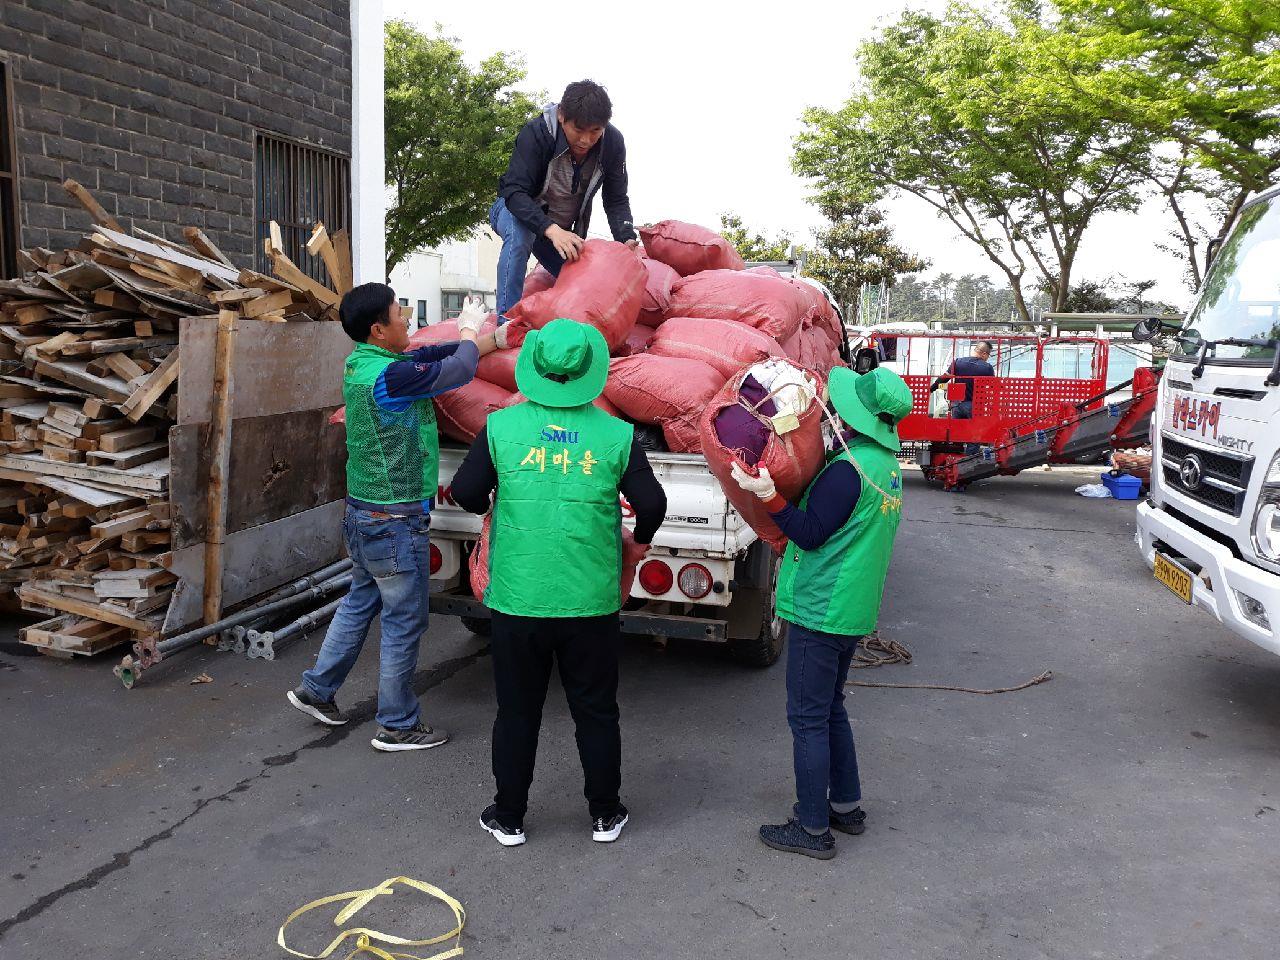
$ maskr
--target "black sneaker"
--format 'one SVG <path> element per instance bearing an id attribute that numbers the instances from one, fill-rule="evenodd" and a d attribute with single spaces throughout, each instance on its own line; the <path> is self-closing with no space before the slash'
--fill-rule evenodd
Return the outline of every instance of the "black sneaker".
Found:
<path id="1" fill-rule="evenodd" d="M 859 835 L 865 832 L 866 814 L 860 807 L 856 807 L 847 813 L 839 813 L 829 807 L 828 811 L 830 828 L 851 835 Z M 793 818 L 799 820 L 799 807 L 798 802 L 793 805 Z"/>
<path id="2" fill-rule="evenodd" d="M 482 812 L 479 822 L 481 827 L 489 833 L 502 845 L 508 847 L 523 845 L 526 841 L 525 833 L 521 827 L 509 827 L 501 823 L 496 814 L 496 804 L 491 804 Z"/>
<path id="3" fill-rule="evenodd" d="M 340 711 L 334 702 L 325 702 L 313 696 L 303 684 L 294 690 L 287 693 L 287 698 L 291 705 L 322 723 L 333 726 L 346 724 L 349 718 Z"/>
<path id="4" fill-rule="evenodd" d="M 615 841 L 619 836 L 629 820 L 629 813 L 626 807 L 620 804 L 617 810 L 612 816 L 605 818 L 598 818 L 594 820 L 593 825 L 592 839 L 596 842 L 607 843 Z"/>
<path id="5" fill-rule="evenodd" d="M 370 742 L 375 749 L 386 752 L 392 752 L 429 749 L 445 743 L 449 739 L 446 731 L 433 728 L 419 721 L 414 727 L 395 730 L 380 726 L 377 734 Z"/>
<path id="6" fill-rule="evenodd" d="M 829 830 L 821 836 L 815 836 L 806 831 L 797 820 L 792 819 L 781 825 L 764 825 L 760 827 L 759 834 L 764 844 L 776 850 L 804 855 L 824 860 L 834 858 L 836 854 L 835 840 Z"/>

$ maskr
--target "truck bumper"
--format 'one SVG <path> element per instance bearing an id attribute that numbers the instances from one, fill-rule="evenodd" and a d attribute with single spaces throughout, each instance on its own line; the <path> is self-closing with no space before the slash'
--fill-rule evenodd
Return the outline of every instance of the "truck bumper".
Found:
<path id="1" fill-rule="evenodd" d="M 1250 564 L 1236 557 L 1229 547 L 1214 540 L 1187 525 L 1171 514 L 1144 501 L 1137 507 L 1137 527 L 1139 544 L 1144 559 L 1149 567 L 1154 567 L 1157 539 L 1167 547 L 1161 553 L 1184 558 L 1199 566 L 1201 575 L 1192 577 L 1192 604 L 1206 610 L 1235 633 L 1271 652 L 1280 655 L 1280 636 L 1276 633 L 1280 622 L 1280 576 Z M 1251 598 L 1263 607 L 1271 626 L 1268 630 L 1246 617 L 1241 606 L 1241 594 Z"/>
<path id="2" fill-rule="evenodd" d="M 649 613 L 642 610 L 624 611 L 620 615 L 622 632 L 715 642 L 727 641 L 726 621 L 722 620 Z M 431 594 L 429 608 L 431 613 L 490 620 L 490 610 L 468 594 L 440 592 Z"/>

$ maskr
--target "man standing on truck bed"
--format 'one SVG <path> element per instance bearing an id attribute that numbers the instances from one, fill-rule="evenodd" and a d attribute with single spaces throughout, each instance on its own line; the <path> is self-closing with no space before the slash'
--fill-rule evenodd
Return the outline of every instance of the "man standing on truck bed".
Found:
<path id="1" fill-rule="evenodd" d="M 461 341 L 429 345 L 410 351 L 408 325 L 391 286 L 369 282 L 353 289 L 342 298 L 339 320 L 357 346 L 346 360 L 343 389 L 348 457 L 344 538 L 353 563 L 351 584 L 330 624 L 314 667 L 303 674 L 301 684 L 286 696 L 294 707 L 323 723 L 336 726 L 349 720 L 336 706 L 335 695 L 355 663 L 372 622 L 381 610 L 380 668 L 375 749 L 388 752 L 426 749 L 445 743 L 448 733 L 420 721 L 420 705 L 412 687 L 421 636 L 427 626 L 430 567 L 429 520 L 438 485 L 438 437 L 431 397 L 466 384 L 474 377 L 479 356 L 494 349 L 492 333 L 476 340 L 486 314 L 483 305 L 468 297 L 458 320 Z"/>
<path id="2" fill-rule="evenodd" d="M 604 88 L 588 79 L 569 84 L 559 102 L 548 105 L 540 116 L 528 121 L 519 134 L 506 173 L 499 179 L 499 196 L 489 212 L 489 223 L 503 241 L 497 269 L 497 312 L 502 319 L 520 298 L 531 251 L 552 275 L 557 275 L 565 262 L 576 260 L 587 235 L 594 196 L 603 187 L 603 204 L 614 239 L 634 248 L 638 242 L 629 205 L 625 145 L 621 132 L 611 124 L 612 104 Z"/>
<path id="3" fill-rule="evenodd" d="M 666 497 L 629 425 L 591 404 L 603 389 L 608 374 L 608 347 L 599 330 L 571 320 L 557 319 L 527 336 L 517 361 L 516 381 L 527 402 L 492 413 L 451 481 L 453 501 L 470 513 L 485 514 L 495 491 L 489 548 L 489 583 L 483 601 L 492 612 L 491 650 L 498 710 L 493 729 L 492 760 L 497 789 L 494 802 L 481 813 L 480 825 L 506 847 L 525 843 L 523 824 L 532 779 L 543 708 L 554 656 L 574 723 L 595 842 L 613 842 L 628 822 L 628 809 L 620 802 L 621 750 L 617 696 L 620 643 L 621 576 L 624 564 L 619 494 L 625 495 L 635 514 L 634 552 L 642 555 L 665 517 Z"/>
<path id="4" fill-rule="evenodd" d="M 830 828 L 857 836 L 865 827 L 855 746 L 844 701 L 844 687 L 854 652 L 861 637 L 875 630 L 901 509 L 902 481 L 896 454 L 901 448 L 896 425 L 912 411 L 912 393 L 901 377 L 884 367 L 861 375 L 843 366 L 832 369 L 828 384 L 831 402 L 853 437 L 836 441 L 835 454 L 805 493 L 798 508 L 779 496 L 766 468 L 753 478 L 736 462 L 731 471 L 739 485 L 759 497 L 790 541 L 777 578 L 776 614 L 789 623 L 787 678 L 787 714 L 793 737 L 793 757 L 798 801 L 788 822 L 760 827 L 761 840 L 771 848 L 823 859 L 835 857 L 836 847 Z"/>

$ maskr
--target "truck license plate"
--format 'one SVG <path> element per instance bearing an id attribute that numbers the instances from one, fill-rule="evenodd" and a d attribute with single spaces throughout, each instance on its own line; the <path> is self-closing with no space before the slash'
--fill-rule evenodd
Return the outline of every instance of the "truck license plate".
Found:
<path id="1" fill-rule="evenodd" d="M 1154 571 L 1154 576 L 1171 591 L 1188 604 L 1192 604 L 1192 576 L 1173 561 L 1157 552 L 1155 556 Z"/>

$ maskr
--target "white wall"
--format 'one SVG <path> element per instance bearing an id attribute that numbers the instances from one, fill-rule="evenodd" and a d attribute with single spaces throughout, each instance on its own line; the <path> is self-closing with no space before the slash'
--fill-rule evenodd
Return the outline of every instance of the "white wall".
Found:
<path id="1" fill-rule="evenodd" d="M 496 304 L 496 268 L 500 242 L 487 228 L 473 239 L 448 243 L 434 250 L 421 251 L 408 257 L 394 269 L 389 282 L 400 299 L 408 301 L 416 325 L 419 301 L 426 301 L 426 324 L 433 324 L 447 318 L 442 315 L 442 296 L 445 291 L 459 291 L 483 298 L 490 309 Z"/>
<path id="2" fill-rule="evenodd" d="M 384 75 L 384 21 L 382 0 L 352 0 L 350 7 L 352 46 L 352 240 L 353 277 L 355 284 L 385 280 L 385 240 Z"/>

